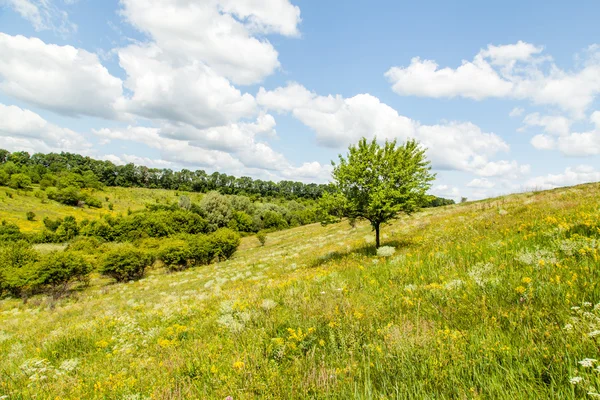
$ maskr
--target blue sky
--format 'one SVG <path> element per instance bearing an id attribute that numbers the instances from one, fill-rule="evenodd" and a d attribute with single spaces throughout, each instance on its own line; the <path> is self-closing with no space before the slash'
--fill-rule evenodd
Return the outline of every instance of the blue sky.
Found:
<path id="1" fill-rule="evenodd" d="M 0 0 L 0 147 L 11 150 L 76 152 L 121 163 L 133 162 L 156 167 L 202 169 L 275 180 L 284 179 L 321 182 L 329 180 L 331 160 L 362 136 L 405 140 L 413 137 L 424 143 L 438 177 L 432 192 L 447 197 L 481 198 L 534 188 L 548 188 L 600 180 L 600 29 L 597 23 L 600 7 L 597 1 L 461 2 L 424 1 L 405 4 L 394 1 L 362 2 L 265 0 L 257 1 L 225 0 Z"/>

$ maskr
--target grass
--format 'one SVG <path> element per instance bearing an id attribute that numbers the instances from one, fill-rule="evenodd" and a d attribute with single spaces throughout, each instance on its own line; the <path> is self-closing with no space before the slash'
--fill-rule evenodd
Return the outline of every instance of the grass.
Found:
<path id="1" fill-rule="evenodd" d="M 64 205 L 57 202 L 36 197 L 36 193 L 40 190 L 35 186 L 29 190 L 16 190 L 5 187 L 0 187 L 0 219 L 17 224 L 24 233 L 41 231 L 44 226 L 42 222 L 45 216 L 54 219 L 72 215 L 79 221 L 86 219 L 92 220 L 98 219 L 107 214 L 125 214 L 129 209 L 133 211 L 145 208 L 146 203 L 156 203 L 163 204 L 177 202 L 180 195 L 186 195 L 194 202 L 198 202 L 203 194 L 159 189 L 107 187 L 102 190 L 87 190 L 90 194 L 102 201 L 102 208 L 97 209 L 91 208 L 82 208 Z M 28 221 L 25 214 L 29 211 L 33 211 L 36 216 L 34 221 Z M 109 204 L 113 204 L 113 211 L 109 210 Z"/>
<path id="2" fill-rule="evenodd" d="M 13 299 L 0 300 L 0 398 L 123 399 L 258 399 L 307 398 L 332 399 L 365 399 L 586 398 L 600 389 L 596 362 L 584 359 L 600 359 L 596 332 L 600 333 L 599 287 L 600 185 L 594 184 L 543 192 L 529 193 L 429 210 L 396 221 L 383 229 L 383 244 L 396 248 L 393 255 L 377 257 L 370 228 L 360 223 L 354 230 L 345 224 L 327 226 L 311 225 L 270 234 L 262 247 L 256 237 L 245 237 L 233 260 L 172 274 L 156 269 L 141 281 L 115 285 L 96 275 L 89 286 L 60 301 L 50 310 L 50 299 L 35 297 L 26 303 Z"/>

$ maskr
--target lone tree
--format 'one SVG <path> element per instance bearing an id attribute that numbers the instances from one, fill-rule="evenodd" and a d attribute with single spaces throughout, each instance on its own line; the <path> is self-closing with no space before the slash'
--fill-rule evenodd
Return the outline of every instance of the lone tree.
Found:
<path id="1" fill-rule="evenodd" d="M 380 248 L 380 226 L 393 219 L 400 213 L 410 214 L 418 209 L 424 202 L 426 194 L 436 176 L 430 172 L 430 162 L 426 159 L 425 151 L 416 140 L 410 140 L 398 146 L 395 140 L 391 142 L 387 141 L 381 147 L 374 138 L 370 143 L 363 137 L 357 145 L 350 145 L 346 159 L 340 154 L 338 166 L 332 160 L 333 170 L 332 174 L 333 180 L 331 193 L 324 193 L 320 204 L 323 215 L 322 221 L 324 224 L 337 222 L 343 218 L 369 220 L 376 236 L 376 247 Z"/>

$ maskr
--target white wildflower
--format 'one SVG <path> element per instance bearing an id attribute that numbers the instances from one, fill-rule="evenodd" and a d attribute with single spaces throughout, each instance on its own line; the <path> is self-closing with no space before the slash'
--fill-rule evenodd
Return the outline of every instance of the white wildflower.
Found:
<path id="1" fill-rule="evenodd" d="M 571 377 L 570 382 L 571 384 L 575 385 L 579 383 L 583 380 L 583 378 L 579 376 L 577 376 L 572 378 Z"/>
<path id="2" fill-rule="evenodd" d="M 390 246 L 383 246 L 377 249 L 377 256 L 382 257 L 388 257 L 393 256 L 396 250 L 394 247 Z"/>
<path id="3" fill-rule="evenodd" d="M 595 330 L 589 333 L 588 334 L 589 337 L 595 337 L 599 335 L 600 335 L 600 330 Z"/>
<path id="4" fill-rule="evenodd" d="M 271 299 L 264 299 L 261 304 L 260 307 L 265 310 L 268 311 L 276 307 L 277 305 L 277 303 Z"/>
<path id="5" fill-rule="evenodd" d="M 77 367 L 79 364 L 79 360 L 75 358 L 76 359 L 68 359 L 63 361 L 60 366 L 59 369 L 63 371 L 70 372 L 74 371 Z"/>
<path id="6" fill-rule="evenodd" d="M 410 285 L 406 285 L 404 288 L 405 291 L 409 291 L 410 292 L 414 291 L 418 288 L 417 285 L 413 284 L 408 284 Z"/>
<path id="7" fill-rule="evenodd" d="M 565 325 L 563 329 L 567 331 L 572 331 L 573 329 L 573 325 L 569 323 Z"/>
<path id="8" fill-rule="evenodd" d="M 463 286 L 464 284 L 464 282 L 462 280 L 458 279 L 446 283 L 445 288 L 446 290 L 450 290 L 457 289 Z"/>
<path id="9" fill-rule="evenodd" d="M 593 366 L 593 365 L 597 360 L 595 359 L 587 358 L 578 362 L 581 366 L 588 368 L 594 367 Z"/>
<path id="10" fill-rule="evenodd" d="M 596 398 L 600 398 L 600 394 L 596 392 L 589 391 L 587 394 L 591 397 Z"/>

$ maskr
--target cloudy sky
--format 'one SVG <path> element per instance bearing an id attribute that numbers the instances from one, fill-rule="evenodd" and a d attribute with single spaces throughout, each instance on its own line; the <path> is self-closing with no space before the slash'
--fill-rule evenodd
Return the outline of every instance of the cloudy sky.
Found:
<path id="1" fill-rule="evenodd" d="M 438 2 L 271 0 L 0 0 L 0 148 L 34 152 L 71 151 L 121 163 L 131 162 L 155 167 L 201 169 L 276 180 L 329 181 L 331 160 L 362 136 L 403 140 L 416 137 L 427 149 L 438 178 L 432 191 L 444 197 L 475 199 L 534 188 L 548 188 L 600 180 L 600 3 L 594 0 L 565 1 Z"/>

